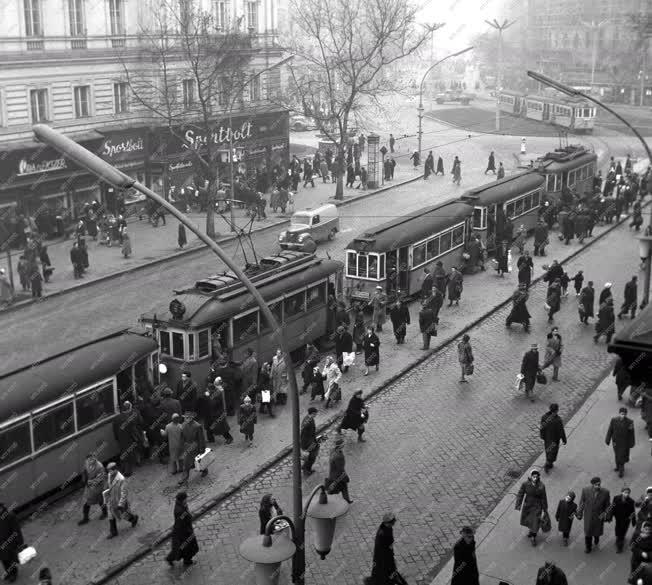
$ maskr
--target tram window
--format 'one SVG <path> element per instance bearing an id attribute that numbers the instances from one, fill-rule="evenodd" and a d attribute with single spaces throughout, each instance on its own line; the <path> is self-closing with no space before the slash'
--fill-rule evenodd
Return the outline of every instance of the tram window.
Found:
<path id="1" fill-rule="evenodd" d="M 515 214 L 515 206 L 514 202 L 510 202 L 512 203 L 508 203 L 505 207 L 505 217 L 509 218 L 513 218 Z"/>
<path id="2" fill-rule="evenodd" d="M 74 425 L 73 402 L 71 401 L 59 406 L 58 406 L 43 414 L 38 415 L 33 418 L 33 425 L 34 447 L 35 451 L 42 449 L 74 433 L 75 431 Z"/>
<path id="3" fill-rule="evenodd" d="M 541 197 L 541 193 L 542 192 L 538 191 L 532 194 L 532 209 L 537 208 L 540 206 Z"/>
<path id="4" fill-rule="evenodd" d="M 171 333 L 172 343 L 172 357 L 180 359 L 185 359 L 183 337 L 185 336 L 181 333 L 175 333 Z"/>
<path id="5" fill-rule="evenodd" d="M 453 230 L 452 235 L 452 247 L 458 246 L 464 243 L 464 226 L 458 226 Z"/>
<path id="6" fill-rule="evenodd" d="M 368 275 L 367 270 L 368 256 L 358 255 L 358 272 L 357 276 L 361 278 L 367 278 Z"/>
<path id="7" fill-rule="evenodd" d="M 218 323 L 211 326 L 211 352 L 214 358 L 216 358 L 224 352 L 229 345 L 229 339 L 228 335 L 229 331 L 229 323 L 227 320 L 226 322 Z"/>
<path id="8" fill-rule="evenodd" d="M 0 430 L 0 468 L 31 454 L 31 443 L 29 421 L 25 420 L 23 422 L 7 427 Z"/>
<path id="9" fill-rule="evenodd" d="M 189 333 L 188 335 L 187 333 L 188 345 L 188 355 L 190 360 L 192 360 L 196 359 L 195 356 L 195 334 L 193 333 Z"/>
<path id="10" fill-rule="evenodd" d="M 377 255 L 370 255 L 368 258 L 368 277 L 372 279 L 378 279 L 378 259 Z"/>
<path id="11" fill-rule="evenodd" d="M 385 254 L 379 254 L 380 265 L 379 272 L 379 279 L 383 279 L 386 277 L 385 264 Z"/>
<path id="12" fill-rule="evenodd" d="M 476 208 L 478 207 L 474 208 L 473 217 L 473 227 L 477 229 L 483 229 L 482 222 L 483 208 Z"/>
<path id="13" fill-rule="evenodd" d="M 443 254 L 451 249 L 451 233 L 450 231 L 440 235 L 439 240 L 440 238 L 440 254 Z"/>
<path id="14" fill-rule="evenodd" d="M 197 357 L 201 358 L 205 357 L 209 355 L 209 332 L 207 329 L 198 332 L 198 353 Z"/>
<path id="15" fill-rule="evenodd" d="M 523 211 L 526 212 L 532 209 L 532 196 L 533 195 L 529 194 L 523 198 Z"/>
<path id="16" fill-rule="evenodd" d="M 418 266 L 422 264 L 426 261 L 426 243 L 424 243 L 413 247 L 413 257 L 412 266 L 414 267 Z"/>
<path id="17" fill-rule="evenodd" d="M 284 313 L 286 320 L 292 317 L 300 314 L 304 312 L 305 298 L 305 291 L 301 291 L 292 295 L 284 300 Z"/>
<path id="18" fill-rule="evenodd" d="M 353 276 L 353 277 L 357 276 L 357 254 L 354 252 L 348 252 L 347 257 L 347 276 Z"/>
<path id="19" fill-rule="evenodd" d="M 439 254 L 439 237 L 435 237 L 427 242 L 427 250 L 426 254 L 427 260 L 430 260 L 437 257 Z"/>
<path id="20" fill-rule="evenodd" d="M 524 212 L 524 198 L 520 198 L 514 202 L 514 216 L 519 216 L 523 214 Z"/>
<path id="21" fill-rule="evenodd" d="M 161 353 L 166 355 L 170 355 L 170 336 L 169 332 L 165 331 L 159 331 L 159 342 Z"/>
<path id="22" fill-rule="evenodd" d="M 234 347 L 245 341 L 257 336 L 258 332 L 258 312 L 257 310 L 247 314 L 233 319 L 233 339 Z"/>
<path id="23" fill-rule="evenodd" d="M 283 323 L 283 301 L 278 301 L 271 304 L 268 303 L 270 310 L 279 324 Z M 265 321 L 263 317 L 261 317 L 261 330 L 268 330 L 272 328 Z"/>
<path id="24" fill-rule="evenodd" d="M 77 429 L 78 431 L 90 426 L 102 419 L 112 415 L 116 412 L 113 389 L 113 384 L 110 382 L 77 396 L 75 400 L 75 404 L 77 420 Z"/>
<path id="25" fill-rule="evenodd" d="M 324 305 L 326 302 L 326 293 L 324 283 L 323 283 L 307 288 L 307 309 L 310 310 L 317 307 Z"/>

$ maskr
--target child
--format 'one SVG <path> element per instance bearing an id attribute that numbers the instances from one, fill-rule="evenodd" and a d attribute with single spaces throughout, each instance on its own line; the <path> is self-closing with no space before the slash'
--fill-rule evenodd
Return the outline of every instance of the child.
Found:
<path id="1" fill-rule="evenodd" d="M 574 281 L 574 287 L 576 292 L 576 296 L 579 296 L 581 292 L 584 279 L 583 272 L 582 270 L 579 270 L 572 280 Z"/>
<path id="2" fill-rule="evenodd" d="M 255 408 L 252 404 L 251 398 L 247 395 L 240 407 L 238 415 L 238 421 L 240 428 L 240 432 L 245 435 L 245 439 L 248 443 L 248 446 L 251 446 L 253 442 L 254 431 L 257 421 L 257 417 Z"/>
<path id="3" fill-rule="evenodd" d="M 568 286 L 570 282 L 570 278 L 567 272 L 564 271 L 560 279 L 562 296 L 566 297 L 567 295 L 568 297 Z"/>
<path id="4" fill-rule="evenodd" d="M 572 527 L 573 519 L 577 514 L 577 505 L 575 502 L 575 494 L 573 491 L 569 491 L 566 497 L 559 502 L 555 516 L 555 517 L 558 522 L 558 529 L 562 534 L 564 546 L 568 546 L 569 535 Z"/>
<path id="5" fill-rule="evenodd" d="M 636 526 L 635 501 L 630 497 L 631 491 L 627 486 L 622 489 L 621 495 L 615 496 L 609 510 L 607 517 L 607 522 L 615 518 L 615 531 L 617 552 L 622 554 L 627 531 L 630 525 Z"/>

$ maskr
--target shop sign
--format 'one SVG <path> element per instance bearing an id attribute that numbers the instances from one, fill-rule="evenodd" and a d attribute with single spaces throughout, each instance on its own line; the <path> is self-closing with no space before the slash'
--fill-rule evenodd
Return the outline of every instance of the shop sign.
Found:
<path id="1" fill-rule="evenodd" d="M 252 156 L 256 155 L 265 154 L 266 152 L 266 148 L 264 147 L 260 147 L 256 148 L 253 148 L 248 151 L 249 155 Z"/>
<path id="2" fill-rule="evenodd" d="M 205 134 L 199 133 L 192 129 L 186 130 L 184 136 L 186 142 L 181 146 L 186 149 L 200 149 L 209 142 L 218 145 L 229 143 L 233 141 L 237 142 L 243 140 L 248 139 L 252 137 L 252 121 L 246 121 L 238 128 L 234 129 L 230 127 L 225 127 L 221 125 L 212 132 L 208 138 Z"/>
<path id="3" fill-rule="evenodd" d="M 99 155 L 104 159 L 112 162 L 128 160 L 136 158 L 143 158 L 146 150 L 144 137 L 140 132 L 136 133 L 117 133 L 106 136 L 99 149 Z"/>
<path id="4" fill-rule="evenodd" d="M 272 151 L 276 151 L 286 149 L 288 144 L 282 143 L 279 144 L 275 144 L 271 146 Z"/>
<path id="5" fill-rule="evenodd" d="M 177 172 L 194 167 L 192 161 L 181 161 L 183 162 L 171 163 L 168 166 L 168 172 L 172 173 Z"/>
<path id="6" fill-rule="evenodd" d="M 18 168 L 18 176 L 23 176 L 49 172 L 63 170 L 67 169 L 67 161 L 62 157 L 56 159 L 32 162 L 24 158 L 19 161 Z"/>

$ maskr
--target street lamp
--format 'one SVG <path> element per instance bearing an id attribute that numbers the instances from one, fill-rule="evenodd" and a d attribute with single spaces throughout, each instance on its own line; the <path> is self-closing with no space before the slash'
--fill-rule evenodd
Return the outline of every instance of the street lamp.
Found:
<path id="1" fill-rule="evenodd" d="M 242 557 L 255 564 L 256 585 L 277 585 L 280 574 L 280 566 L 283 561 L 295 556 L 303 545 L 303 540 L 301 546 L 297 542 L 296 527 L 289 517 L 281 515 L 273 518 L 266 525 L 264 534 L 251 537 L 242 542 L 239 549 Z M 315 530 L 315 549 L 322 560 L 330 553 L 337 519 L 348 512 L 349 504 L 343 500 L 341 496 L 328 496 L 324 485 L 317 485 L 304 504 L 302 510 L 302 518 L 309 517 L 314 520 Z M 275 527 L 281 520 L 288 523 L 291 529 L 292 539 L 288 539 L 283 535 L 278 535 L 275 540 L 272 536 Z M 319 497 L 318 501 L 313 501 L 314 496 L 319 492 Z"/>
<path id="2" fill-rule="evenodd" d="M 107 183 L 121 189 L 132 188 L 152 199 L 158 206 L 165 209 L 191 231 L 232 271 L 255 300 L 265 320 L 270 324 L 287 364 L 291 399 L 293 494 L 293 504 L 296 550 L 294 568 L 295 582 L 302 585 L 305 568 L 305 553 L 304 549 L 305 527 L 302 506 L 299 396 L 296 375 L 282 328 L 258 290 L 244 273 L 216 242 L 211 239 L 193 222 L 165 199 L 62 134 L 46 125 L 38 124 L 33 127 L 34 134 L 38 140 L 49 145 L 83 168 Z"/>
<path id="3" fill-rule="evenodd" d="M 526 71 L 529 77 L 570 97 L 581 97 L 599 106 L 609 112 L 631 130 L 641 143 L 647 155 L 649 164 L 652 164 L 652 153 L 646 141 L 636 129 L 624 118 L 614 110 L 600 101 L 593 97 L 571 87 L 533 71 Z M 650 295 L 651 263 L 646 260 L 645 267 L 645 277 L 644 292 L 642 307 L 648 304 Z M 640 258 L 649 258 L 650 254 L 648 253 Z M 652 228 L 652 213 L 650 216 L 650 225 Z"/>
<path id="4" fill-rule="evenodd" d="M 424 84 L 427 76 L 436 66 L 449 59 L 460 55 L 473 49 L 475 47 L 471 46 L 460 51 L 446 56 L 435 63 L 425 72 L 420 85 L 419 96 L 419 105 L 417 109 L 418 113 L 418 152 L 421 153 L 422 145 L 422 121 L 424 109 L 422 100 Z"/>
<path id="5" fill-rule="evenodd" d="M 500 96 L 502 88 L 503 49 L 503 31 L 512 26 L 516 21 L 509 22 L 506 18 L 501 25 L 495 18 L 493 21 L 485 20 L 485 22 L 498 31 L 498 58 L 497 65 L 496 88 L 496 110 L 495 127 L 496 131 L 500 131 Z"/>

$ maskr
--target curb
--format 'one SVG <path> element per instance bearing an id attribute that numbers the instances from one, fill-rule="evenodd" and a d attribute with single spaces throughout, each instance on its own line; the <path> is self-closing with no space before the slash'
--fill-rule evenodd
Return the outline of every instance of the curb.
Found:
<path id="1" fill-rule="evenodd" d="M 426 352 L 396 373 L 364 396 L 365 402 L 381 393 L 397 380 L 419 366 L 434 354 L 446 348 L 462 335 L 503 308 L 512 301 L 509 297 L 455 333 L 448 339 Z M 263 464 L 259 468 L 202 505 L 193 515 L 193 521 L 198 520 L 207 513 L 291 454 L 292 445 L 284 448 L 275 456 Z M 102 575 L 90 581 L 89 585 L 103 585 L 124 571 L 131 565 L 143 558 L 171 537 L 172 529 L 168 528 L 151 544 L 145 545 L 130 555 L 125 559 L 108 568 Z M 585 246 L 575 251 L 559 262 L 563 265 L 573 259 L 629 220 L 631 216 L 627 215 L 595 237 Z M 317 428 L 317 435 L 325 432 L 344 416 L 343 412 L 334 414 Z M 446 564 L 443 562 L 432 570 L 436 575 Z M 531 286 L 542 281 L 544 274 L 532 280 Z M 652 201 L 646 203 L 645 207 L 650 205 Z"/>
<path id="2" fill-rule="evenodd" d="M 30 299 L 13 304 L 0 311 L 0 316 L 16 311 L 33 304 L 42 302 L 101 283 L 105 282 L 155 266 L 177 258 L 189 256 L 205 251 L 207 247 L 201 244 L 189 249 L 173 253 L 140 265 L 101 276 L 43 296 L 39 299 Z M 345 206 L 411 183 L 424 178 L 422 173 L 418 176 L 368 192 L 351 199 L 339 200 L 329 197 L 327 201 L 339 207 Z M 252 231 L 252 235 L 280 227 L 289 223 L 290 217 Z M 235 235 L 221 238 L 216 241 L 220 245 L 228 243 L 237 239 Z"/>

